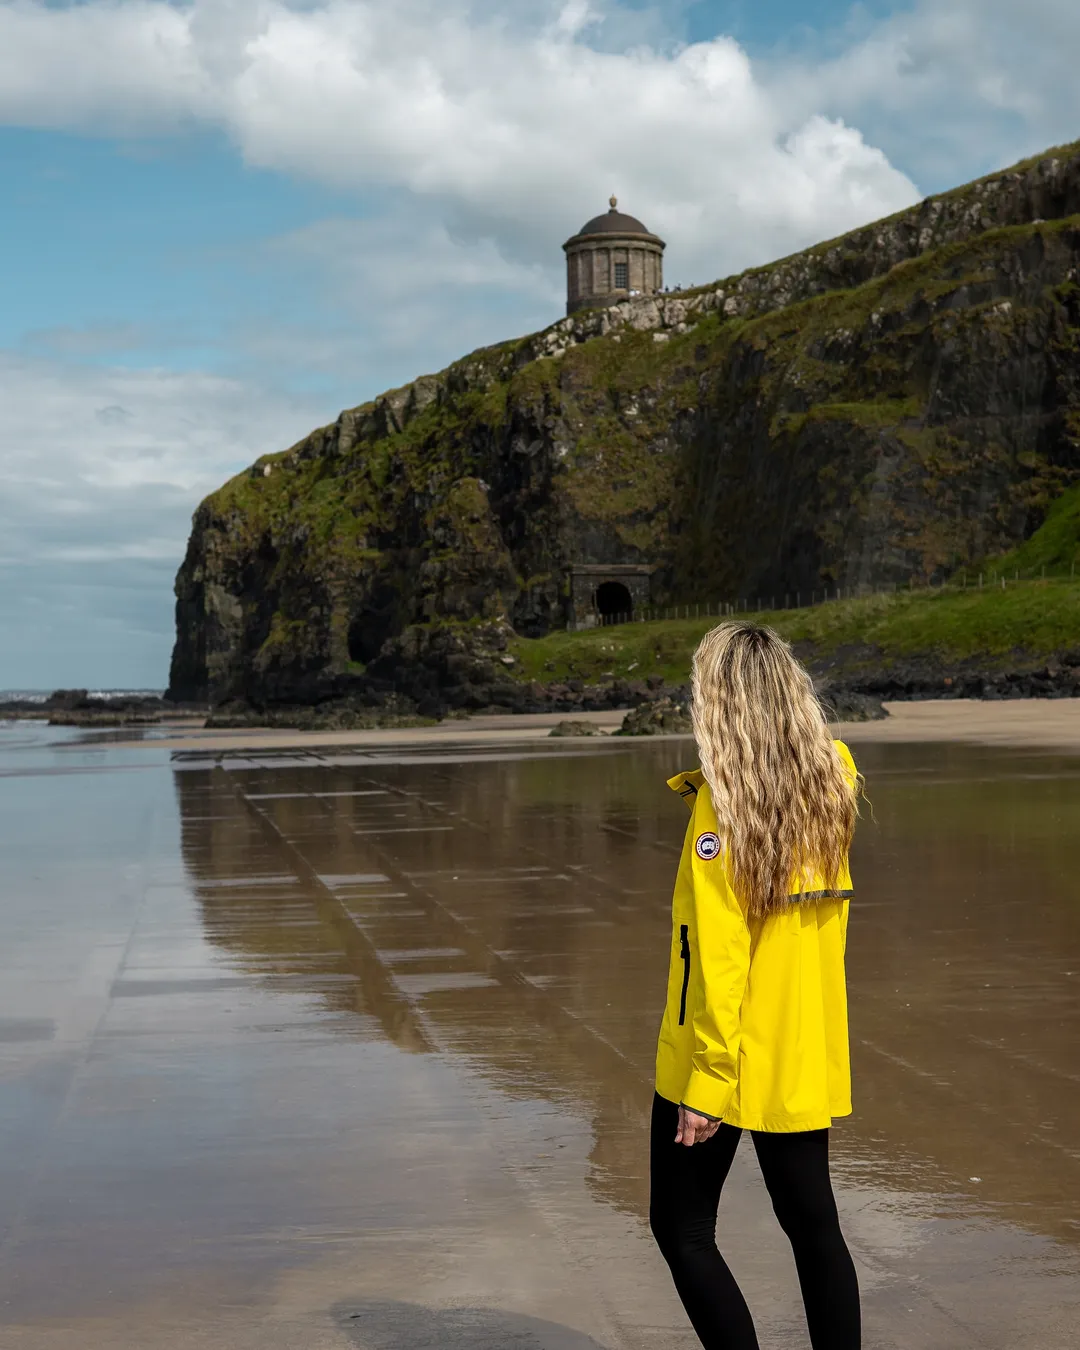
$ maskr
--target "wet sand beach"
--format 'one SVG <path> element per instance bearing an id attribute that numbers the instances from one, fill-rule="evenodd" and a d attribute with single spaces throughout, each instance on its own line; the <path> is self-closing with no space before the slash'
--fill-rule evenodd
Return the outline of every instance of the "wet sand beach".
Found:
<path id="1" fill-rule="evenodd" d="M 17 1350 L 158 1347 L 504 1350 L 689 1350 L 695 1344 L 646 1229 L 646 1148 L 651 1066 L 668 948 L 670 891 L 686 810 L 662 780 L 693 757 L 688 740 L 547 740 L 545 728 L 492 726 L 365 741 L 244 733 L 132 744 L 25 724 L 0 730 L 0 1345 Z M 1073 859 L 1080 822 L 1080 754 L 1080 708 L 921 704 L 918 736 L 904 738 L 897 721 L 846 728 L 872 800 L 852 857 L 856 891 L 849 948 L 855 1113 L 833 1131 L 837 1194 L 863 1283 L 869 1350 L 1066 1350 L 1080 1318 L 1080 1071 L 1080 926 Z M 763 1349 L 807 1350 L 793 1267 L 745 1140 L 721 1208 L 720 1239 L 756 1313 Z M 1036 735 L 1031 749 L 957 741 Z"/>

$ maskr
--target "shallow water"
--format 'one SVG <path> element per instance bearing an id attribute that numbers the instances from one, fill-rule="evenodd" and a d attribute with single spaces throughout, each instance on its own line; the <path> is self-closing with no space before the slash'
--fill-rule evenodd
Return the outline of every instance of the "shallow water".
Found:
<path id="1" fill-rule="evenodd" d="M 651 1068 L 668 948 L 669 897 L 686 811 L 662 780 L 688 761 L 688 743 L 272 754 L 222 759 L 114 749 L 22 723 L 0 731 L 0 974 L 0 1342 L 33 1347 L 67 1344 L 76 1328 L 104 1345 L 415 1346 L 674 1347 L 694 1344 L 645 1230 L 645 1151 Z M 858 755 L 873 807 L 857 833 L 849 958 L 855 1114 L 833 1132 L 838 1195 L 866 1291 L 868 1347 L 1066 1347 L 1080 1307 L 1080 995 L 1080 916 L 1073 842 L 1080 826 L 1080 763 L 1047 755 L 954 746 L 864 745 Z M 763 1345 L 806 1346 L 790 1261 L 745 1147 L 721 1209 L 722 1242 L 757 1314 Z"/>

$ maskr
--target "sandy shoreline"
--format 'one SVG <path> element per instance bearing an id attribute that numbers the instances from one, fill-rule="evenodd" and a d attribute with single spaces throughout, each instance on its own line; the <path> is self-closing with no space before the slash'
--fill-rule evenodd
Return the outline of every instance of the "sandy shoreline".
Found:
<path id="1" fill-rule="evenodd" d="M 450 720 L 434 726 L 355 731 L 302 731 L 283 729 L 206 730 L 188 725 L 165 726 L 167 734 L 129 740 L 109 739 L 110 747 L 215 753 L 290 748 L 480 745 L 485 743 L 530 742 L 546 739 L 555 723 L 567 720 L 593 722 L 609 734 L 622 724 L 623 710 L 576 714 L 492 715 Z M 1066 752 L 1080 751 L 1080 700 L 1031 700 L 998 701 L 946 700 L 888 703 L 889 719 L 866 723 L 840 723 L 839 734 L 853 743 L 882 742 L 962 742 L 1029 747 Z"/>
<path id="2" fill-rule="evenodd" d="M 934 700 L 886 703 L 890 716 L 882 721 L 842 725 L 842 736 L 854 744 L 872 742 L 961 742 L 1003 746 L 1026 747 L 1070 753 L 1080 751 L 1080 699 L 1024 699 L 995 701 L 969 700 Z"/>

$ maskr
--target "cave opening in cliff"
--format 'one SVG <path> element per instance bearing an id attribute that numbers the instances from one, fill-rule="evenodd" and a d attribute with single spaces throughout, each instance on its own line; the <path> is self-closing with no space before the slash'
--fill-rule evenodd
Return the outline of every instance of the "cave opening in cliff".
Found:
<path id="1" fill-rule="evenodd" d="M 381 581 L 371 588 L 364 608 L 354 615 L 348 631 L 347 643 L 350 661 L 365 665 L 374 660 L 386 640 L 401 630 L 400 602 L 398 592 L 390 581 Z"/>
<path id="2" fill-rule="evenodd" d="M 633 610 L 633 602 L 628 588 L 620 582 L 606 581 L 597 586 L 595 597 L 596 608 L 602 623 L 611 623 L 630 616 Z"/>

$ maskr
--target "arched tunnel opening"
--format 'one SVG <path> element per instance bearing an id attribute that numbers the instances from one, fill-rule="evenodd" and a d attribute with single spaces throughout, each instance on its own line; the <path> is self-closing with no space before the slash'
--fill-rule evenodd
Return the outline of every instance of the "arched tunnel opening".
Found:
<path id="1" fill-rule="evenodd" d="M 602 623 L 610 623 L 631 616 L 633 609 L 633 600 L 627 587 L 620 582 L 607 581 L 600 584 L 596 589 L 595 598 L 596 607 Z"/>

